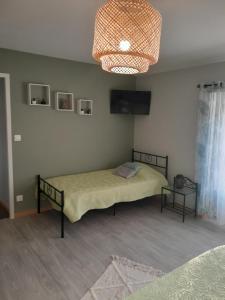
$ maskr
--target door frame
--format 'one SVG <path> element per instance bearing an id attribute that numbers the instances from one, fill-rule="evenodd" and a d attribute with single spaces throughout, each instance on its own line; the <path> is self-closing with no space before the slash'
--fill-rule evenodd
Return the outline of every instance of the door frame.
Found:
<path id="1" fill-rule="evenodd" d="M 5 89 L 6 119 L 6 127 L 7 145 L 7 149 L 8 177 L 8 181 L 9 201 L 9 215 L 10 219 L 14 219 L 15 215 L 14 194 L 14 190 L 13 169 L 13 161 L 12 130 L 12 126 L 11 107 L 11 103 L 10 82 L 10 75 L 5 73 L 0 73 L 0 78 L 4 78 Z"/>

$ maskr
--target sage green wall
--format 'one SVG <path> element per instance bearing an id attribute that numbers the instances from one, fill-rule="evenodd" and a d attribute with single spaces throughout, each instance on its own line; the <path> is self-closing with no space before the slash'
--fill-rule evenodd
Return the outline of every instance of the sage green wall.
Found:
<path id="1" fill-rule="evenodd" d="M 130 159 L 133 142 L 133 129 L 134 121 L 132 116 L 116 115 L 110 114 L 109 105 L 110 89 L 135 89 L 135 77 L 109 74 L 101 70 L 99 66 L 52 58 L 8 50 L 0 49 L 0 73 L 9 73 L 11 77 L 12 121 L 13 134 L 22 134 L 22 142 L 13 143 L 14 175 L 15 195 L 24 194 L 24 201 L 16 204 L 16 212 L 36 207 L 35 198 L 35 175 L 39 173 L 44 177 L 60 175 L 105 168 L 113 167 L 122 162 Z M 57 112 L 53 108 L 33 107 L 27 105 L 27 92 L 25 86 L 26 82 L 39 82 L 51 85 L 52 101 L 54 97 L 54 91 L 64 91 L 73 92 L 76 99 L 83 98 L 89 98 L 94 100 L 94 116 L 82 116 L 69 112 Z"/>

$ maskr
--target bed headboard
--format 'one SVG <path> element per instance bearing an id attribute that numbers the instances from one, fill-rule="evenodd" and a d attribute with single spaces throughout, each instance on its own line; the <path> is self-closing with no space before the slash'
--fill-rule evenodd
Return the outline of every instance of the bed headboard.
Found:
<path id="1" fill-rule="evenodd" d="M 132 161 L 140 162 L 153 166 L 162 170 L 166 178 L 167 180 L 168 178 L 168 156 L 164 156 L 153 154 L 137 151 L 133 149 L 132 150 Z"/>

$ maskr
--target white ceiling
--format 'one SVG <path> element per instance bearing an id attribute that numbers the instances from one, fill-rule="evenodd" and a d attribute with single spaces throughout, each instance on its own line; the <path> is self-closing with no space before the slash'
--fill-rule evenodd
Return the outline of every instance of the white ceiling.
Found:
<path id="1" fill-rule="evenodd" d="M 0 0 L 0 47 L 24 51 L 39 54 L 85 62 L 94 63 L 91 54 L 92 48 L 95 12 L 105 1 L 99 0 Z M 162 34 L 160 58 L 159 63 L 151 69 L 154 72 L 158 72 L 182 68 L 216 62 L 225 61 L 225 0 L 151 0 L 152 5 L 159 10 L 163 17 L 163 30 Z"/>

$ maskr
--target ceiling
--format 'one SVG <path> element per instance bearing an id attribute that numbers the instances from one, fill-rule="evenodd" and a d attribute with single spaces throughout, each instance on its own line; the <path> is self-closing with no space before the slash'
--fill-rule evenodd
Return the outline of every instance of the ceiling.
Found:
<path id="1" fill-rule="evenodd" d="M 56 57 L 91 63 L 94 63 L 91 53 L 93 40 L 94 22 L 96 10 L 106 1 L 102 0 L 4 0 L 0 0 L 0 47 Z M 183 68 L 221 61 L 225 61 L 225 0 L 151 0 L 152 5 L 161 12 L 163 19 L 163 26 L 160 57 L 159 63 L 151 69 L 151 72 L 159 72 Z"/>

